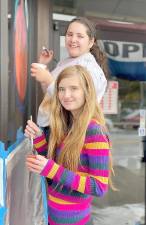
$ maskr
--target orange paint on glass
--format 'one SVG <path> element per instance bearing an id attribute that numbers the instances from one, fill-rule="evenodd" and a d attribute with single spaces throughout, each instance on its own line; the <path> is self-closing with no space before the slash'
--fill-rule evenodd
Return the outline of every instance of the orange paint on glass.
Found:
<path id="1" fill-rule="evenodd" d="M 25 98 L 27 83 L 27 33 L 26 22 L 24 12 L 23 1 L 21 1 L 18 7 L 16 12 L 15 23 L 15 56 L 16 82 L 17 89 L 19 98 L 21 102 L 23 102 Z"/>

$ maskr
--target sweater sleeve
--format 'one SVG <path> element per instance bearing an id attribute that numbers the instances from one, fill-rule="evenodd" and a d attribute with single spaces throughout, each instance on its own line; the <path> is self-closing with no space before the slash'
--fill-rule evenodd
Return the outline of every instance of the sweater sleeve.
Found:
<path id="1" fill-rule="evenodd" d="M 107 85 L 107 81 L 104 74 L 102 70 L 98 64 L 95 65 L 97 66 L 93 66 L 91 70 L 91 65 L 87 67 L 87 68 L 90 73 L 93 80 L 93 81 L 95 88 L 97 99 L 98 103 L 100 103 L 102 98 L 104 95 Z"/>
<path id="2" fill-rule="evenodd" d="M 54 80 L 47 88 L 47 93 L 48 91 L 49 96 L 52 96 L 54 92 L 55 84 Z"/>
<path id="3" fill-rule="evenodd" d="M 97 99 L 98 102 L 100 103 L 103 96 L 105 92 L 107 85 L 107 81 L 104 73 L 101 67 L 99 66 L 94 57 L 91 53 L 87 54 L 86 54 L 82 56 L 78 62 L 78 64 L 82 65 L 82 66 L 86 67 L 86 68 L 89 72 L 92 78 L 95 88 Z"/>
<path id="4" fill-rule="evenodd" d="M 45 136 L 44 132 L 43 134 L 34 139 L 34 145 L 35 149 L 38 153 L 38 154 L 46 156 L 47 154 L 47 149 L 48 151 L 47 147 L 48 149 L 47 145 L 48 146 Z"/>
<path id="5" fill-rule="evenodd" d="M 100 126 L 97 126 L 97 124 L 93 124 L 95 125 L 93 126 L 87 130 L 87 134 L 84 147 L 81 153 L 81 162 L 82 164 L 78 166 L 84 169 L 79 169 L 80 172 L 74 172 L 69 170 L 58 164 L 52 160 L 49 159 L 47 164 L 44 168 L 41 173 L 41 175 L 45 176 L 66 187 L 72 190 L 73 190 L 77 191 L 81 193 L 88 194 L 96 196 L 102 196 L 106 192 L 108 188 L 109 168 L 109 144 L 108 139 L 102 132 Z"/>

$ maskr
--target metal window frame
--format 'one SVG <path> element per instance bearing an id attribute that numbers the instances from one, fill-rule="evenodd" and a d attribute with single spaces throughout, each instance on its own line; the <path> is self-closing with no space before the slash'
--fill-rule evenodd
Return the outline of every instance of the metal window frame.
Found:
<path id="1" fill-rule="evenodd" d="M 0 141 L 6 142 L 7 140 L 7 136 L 8 118 L 8 0 L 2 1 L 4 0 L 0 0 L 0 43 Z"/>

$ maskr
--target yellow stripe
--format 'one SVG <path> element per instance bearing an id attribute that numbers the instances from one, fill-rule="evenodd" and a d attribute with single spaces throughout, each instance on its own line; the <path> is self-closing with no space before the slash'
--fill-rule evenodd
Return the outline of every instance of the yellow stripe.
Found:
<path id="1" fill-rule="evenodd" d="M 69 202 L 58 198 L 54 197 L 51 195 L 49 195 L 49 199 L 54 202 L 57 203 L 63 204 L 67 205 L 65 204 L 72 205 L 76 203 Z"/>
<path id="2" fill-rule="evenodd" d="M 108 179 L 110 178 L 106 177 L 98 176 L 94 176 L 90 174 L 81 172 L 78 172 L 78 174 L 85 177 L 89 176 L 94 178 L 94 179 L 98 180 L 102 183 L 104 184 L 108 184 Z"/>
<path id="3" fill-rule="evenodd" d="M 85 148 L 87 148 L 87 150 L 90 149 L 97 149 L 95 150 L 100 149 L 109 149 L 109 143 L 101 142 L 95 142 L 93 143 L 89 143 L 85 144 Z"/>
<path id="4" fill-rule="evenodd" d="M 108 179 L 109 181 L 108 177 L 104 177 L 98 176 L 95 178 L 100 181 L 100 182 L 104 184 L 108 184 Z"/>
<path id="5" fill-rule="evenodd" d="M 59 164 L 58 166 L 55 162 L 47 177 L 51 179 L 54 177 L 59 167 Z"/>
<path id="6" fill-rule="evenodd" d="M 41 141 L 40 142 L 35 144 L 35 147 L 38 148 L 39 148 L 45 144 L 46 144 L 46 140 L 45 139 Z"/>
<path id="7" fill-rule="evenodd" d="M 79 192 L 84 193 L 85 189 L 86 177 L 80 177 L 80 179 L 78 189 Z"/>
<path id="8" fill-rule="evenodd" d="M 82 172 L 78 172 L 76 173 L 82 176 L 86 176 L 84 177 L 89 176 L 89 173 Z"/>

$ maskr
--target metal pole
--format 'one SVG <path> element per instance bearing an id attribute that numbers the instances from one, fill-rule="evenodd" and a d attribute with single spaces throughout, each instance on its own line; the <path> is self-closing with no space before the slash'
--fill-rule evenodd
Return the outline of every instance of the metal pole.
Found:
<path id="1" fill-rule="evenodd" d="M 145 185 L 144 183 L 145 187 L 145 220 L 144 225 L 146 225 L 146 136 L 143 136 L 142 138 L 143 148 L 143 152 L 142 163 L 144 163 L 145 171 Z"/>
<path id="2" fill-rule="evenodd" d="M 6 142 L 7 140 L 8 119 L 8 0 L 0 0 L 0 141 Z"/>
<path id="3" fill-rule="evenodd" d="M 144 134 L 143 138 L 142 136 L 142 140 L 143 152 L 142 163 L 144 163 L 144 169 L 145 167 L 144 171 L 145 175 L 144 183 L 144 187 L 145 193 L 144 192 L 145 197 L 144 201 L 145 207 L 144 222 L 144 224 L 142 225 L 146 225 L 146 134 Z M 146 110 L 146 81 L 142 81 L 140 85 L 141 85 L 141 108 L 145 110 Z M 146 115 L 145 118 L 142 119 L 143 126 L 142 124 L 142 126 L 146 132 Z"/>

